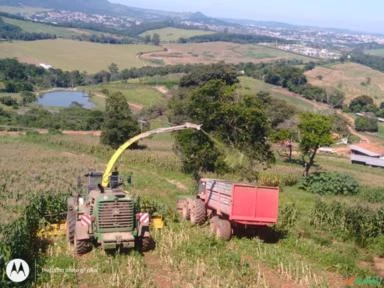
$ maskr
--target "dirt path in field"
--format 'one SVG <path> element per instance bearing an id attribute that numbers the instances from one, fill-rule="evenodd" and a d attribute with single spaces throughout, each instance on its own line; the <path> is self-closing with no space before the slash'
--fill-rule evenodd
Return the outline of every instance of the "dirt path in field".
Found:
<path id="1" fill-rule="evenodd" d="M 176 280 L 176 275 L 167 269 L 166 269 L 165 265 L 161 261 L 159 257 L 151 252 L 144 254 L 144 262 L 147 268 L 150 272 L 151 277 L 156 287 L 163 288 L 174 287 L 175 285 L 174 281 Z"/>
<path id="2" fill-rule="evenodd" d="M 173 180 L 166 178 L 163 179 L 165 180 L 169 183 L 174 185 L 179 189 L 185 191 L 189 190 L 188 189 L 187 186 L 186 186 L 180 182 L 176 181 L 177 180 Z"/>
<path id="3" fill-rule="evenodd" d="M 377 273 L 379 277 L 380 277 L 384 278 L 384 259 L 383 257 L 379 258 L 381 257 L 377 257 L 375 258 L 374 259 L 374 266 Z"/>
<path id="4" fill-rule="evenodd" d="M 162 94 L 168 98 L 171 98 L 172 96 L 172 95 L 169 90 L 166 86 L 156 86 L 155 89 Z"/>

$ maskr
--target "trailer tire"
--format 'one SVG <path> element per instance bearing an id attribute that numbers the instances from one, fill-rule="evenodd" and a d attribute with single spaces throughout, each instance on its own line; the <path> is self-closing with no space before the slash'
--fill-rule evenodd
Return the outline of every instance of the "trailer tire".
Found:
<path id="1" fill-rule="evenodd" d="M 216 230 L 216 234 L 217 238 L 228 241 L 231 237 L 232 235 L 232 231 L 231 224 L 228 220 L 220 219 L 216 222 L 217 227 Z"/>
<path id="2" fill-rule="evenodd" d="M 214 235 L 216 235 L 217 225 L 218 221 L 220 220 L 218 216 L 213 216 L 210 220 L 210 232 Z"/>
<path id="3" fill-rule="evenodd" d="M 204 203 L 204 202 L 199 199 L 196 199 L 191 201 L 190 216 L 191 223 L 194 225 L 202 225 L 206 221 L 206 217 L 207 213 Z"/>
<path id="4" fill-rule="evenodd" d="M 84 240 L 76 240 L 76 234 L 74 238 L 74 242 L 75 250 L 77 255 L 83 255 L 91 251 L 92 249 L 92 245 L 89 241 L 88 239 Z"/>

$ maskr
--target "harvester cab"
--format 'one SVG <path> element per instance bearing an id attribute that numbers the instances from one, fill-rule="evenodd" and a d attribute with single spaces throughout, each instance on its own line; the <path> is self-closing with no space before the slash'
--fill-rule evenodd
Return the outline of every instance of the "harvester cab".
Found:
<path id="1" fill-rule="evenodd" d="M 77 195 L 68 199 L 67 224 L 67 229 L 66 233 L 68 242 L 74 245 L 77 254 L 84 254 L 91 250 L 94 244 L 100 245 L 106 250 L 114 250 L 122 248 L 137 248 L 144 252 L 154 248 L 155 244 L 150 234 L 150 224 L 151 216 L 148 211 L 139 209 L 136 199 L 125 190 L 123 179 L 115 168 L 115 164 L 123 152 L 132 144 L 142 139 L 156 134 L 176 131 L 186 129 L 195 129 L 200 130 L 200 125 L 196 125 L 191 123 L 186 123 L 182 125 L 164 128 L 160 128 L 142 133 L 130 139 L 119 148 L 110 159 L 104 172 L 90 172 L 85 175 L 88 178 L 87 191 L 84 195 Z M 132 183 L 132 179 L 130 175 L 126 180 L 129 187 Z"/>

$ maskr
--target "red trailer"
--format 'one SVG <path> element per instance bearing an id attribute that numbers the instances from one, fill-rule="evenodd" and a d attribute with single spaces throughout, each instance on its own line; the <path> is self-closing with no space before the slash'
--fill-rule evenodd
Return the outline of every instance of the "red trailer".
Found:
<path id="1" fill-rule="evenodd" d="M 219 237 L 224 239 L 229 240 L 235 227 L 244 227 L 242 228 L 261 226 L 271 226 L 277 222 L 278 214 L 279 187 L 257 187 L 249 184 L 235 183 L 222 180 L 212 179 L 201 179 L 199 183 L 199 190 L 196 199 L 185 199 L 180 202 L 178 206 L 184 219 L 188 219 L 194 224 L 203 224 L 209 217 L 211 231 Z"/>

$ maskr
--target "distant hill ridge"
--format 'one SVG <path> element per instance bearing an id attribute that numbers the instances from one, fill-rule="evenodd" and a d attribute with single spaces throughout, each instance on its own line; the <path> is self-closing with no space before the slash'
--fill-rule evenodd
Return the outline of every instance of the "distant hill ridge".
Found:
<path id="1" fill-rule="evenodd" d="M 153 10 L 133 7 L 129 7 L 124 5 L 112 3 L 106 0 L 15 0 L 0 0 L 0 5 L 13 6 L 23 6 L 38 7 L 59 10 L 77 11 L 89 14 L 97 14 L 113 16 L 124 16 L 139 20 L 155 20 L 162 21 L 171 18 L 175 18 L 194 21 L 199 20 L 205 23 L 224 23 L 224 21 L 208 17 L 199 12 L 193 13 L 174 12 Z"/>

